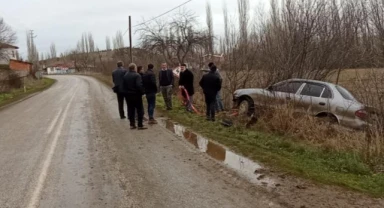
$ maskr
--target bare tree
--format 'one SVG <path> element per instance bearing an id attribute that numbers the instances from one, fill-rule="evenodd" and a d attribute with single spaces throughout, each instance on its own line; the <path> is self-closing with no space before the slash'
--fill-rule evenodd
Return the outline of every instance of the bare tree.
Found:
<path id="1" fill-rule="evenodd" d="M 27 44 L 28 60 L 30 62 L 33 64 L 33 69 L 32 74 L 33 72 L 33 71 L 37 71 L 39 68 L 39 54 L 36 46 L 34 40 L 35 37 L 34 37 L 32 32 L 28 31 L 26 36 L 27 40 Z"/>
<path id="2" fill-rule="evenodd" d="M 106 50 L 111 50 L 111 41 L 108 35 L 106 38 Z"/>
<path id="3" fill-rule="evenodd" d="M 208 37 L 209 35 L 208 44 L 208 51 L 212 56 L 214 53 L 214 39 L 213 24 L 212 11 L 210 2 L 207 2 L 206 9 L 206 19 L 208 30 Z"/>
<path id="4" fill-rule="evenodd" d="M 50 47 L 50 57 L 52 58 L 56 58 L 57 57 L 57 53 L 55 44 L 53 42 Z"/>
<path id="5" fill-rule="evenodd" d="M 3 50 L 1 50 L 4 46 L 4 44 L 14 44 L 14 43 L 16 40 L 16 34 L 9 25 L 7 25 L 3 19 L 4 18 L 0 18 L 0 60 L 9 57 L 4 53 L 7 53 Z"/>
<path id="6" fill-rule="evenodd" d="M 114 48 L 115 49 L 120 49 L 124 48 L 124 41 L 123 36 L 121 31 L 117 31 L 116 35 L 113 42 Z"/>
<path id="7" fill-rule="evenodd" d="M 95 45 L 92 33 L 88 33 L 88 37 L 87 41 L 88 39 L 89 52 L 93 53 L 94 51 L 95 53 Z"/>
<path id="8" fill-rule="evenodd" d="M 145 24 L 138 30 L 141 34 L 141 44 L 143 48 L 157 54 L 161 54 L 166 61 L 174 65 L 178 65 L 179 63 L 183 63 L 200 48 L 204 48 L 209 40 L 208 34 L 198 28 L 196 17 L 193 13 L 187 10 L 180 10 L 173 18 L 166 22 L 160 20 L 156 21 L 151 24 Z"/>
<path id="9" fill-rule="evenodd" d="M 229 23 L 228 10 L 226 1 L 224 1 L 223 5 L 223 9 L 224 25 L 224 41 L 225 43 L 223 49 L 226 50 L 221 52 L 229 53 L 228 52 L 227 50 L 229 46 L 230 48 L 230 36 Z"/>
<path id="10" fill-rule="evenodd" d="M 41 60 L 45 60 L 44 54 L 45 53 L 41 52 L 40 57 Z"/>
<path id="11" fill-rule="evenodd" d="M 248 30 L 250 6 L 249 5 L 249 0 L 238 0 L 238 12 L 239 16 L 240 34 L 240 39 L 243 44 L 247 44 L 248 36 Z"/>

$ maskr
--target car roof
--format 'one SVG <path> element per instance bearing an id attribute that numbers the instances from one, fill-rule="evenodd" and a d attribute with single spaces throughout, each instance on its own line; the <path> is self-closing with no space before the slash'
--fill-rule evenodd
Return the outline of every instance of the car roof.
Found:
<path id="1" fill-rule="evenodd" d="M 334 86 L 335 86 L 337 85 L 327 82 L 315 80 L 305 79 L 293 78 L 295 79 L 289 79 L 285 81 L 295 81 L 306 82 L 310 82 L 320 84 Z"/>

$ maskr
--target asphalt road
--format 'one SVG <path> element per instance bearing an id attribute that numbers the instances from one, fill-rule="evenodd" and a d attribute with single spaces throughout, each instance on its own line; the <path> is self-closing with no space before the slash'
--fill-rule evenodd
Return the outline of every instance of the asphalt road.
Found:
<path id="1" fill-rule="evenodd" d="M 71 208 L 84 207 L 173 207 L 177 208 L 186 207 L 263 207 L 280 207 L 279 203 L 274 201 L 274 196 L 264 191 L 253 188 L 243 180 L 227 173 L 226 168 L 205 156 L 160 126 L 153 126 L 148 131 L 129 130 L 128 121 L 119 119 L 115 95 L 105 86 L 92 78 L 80 76 L 56 76 L 58 82 L 49 89 L 31 98 L 0 111 L 0 208 L 65 207 Z"/>

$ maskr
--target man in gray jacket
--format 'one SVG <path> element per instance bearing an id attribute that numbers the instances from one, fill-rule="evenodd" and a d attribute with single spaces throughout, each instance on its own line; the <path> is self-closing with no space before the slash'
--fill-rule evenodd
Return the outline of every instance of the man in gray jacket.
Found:
<path id="1" fill-rule="evenodd" d="M 117 69 L 115 69 L 112 73 L 113 82 L 114 84 L 113 91 L 117 94 L 118 106 L 120 117 L 121 119 L 125 119 L 126 117 L 124 111 L 124 102 L 125 96 L 123 92 L 124 92 L 123 85 L 123 78 L 125 74 L 127 71 L 124 67 L 124 66 L 123 62 L 119 61 L 118 63 L 117 61 Z"/>

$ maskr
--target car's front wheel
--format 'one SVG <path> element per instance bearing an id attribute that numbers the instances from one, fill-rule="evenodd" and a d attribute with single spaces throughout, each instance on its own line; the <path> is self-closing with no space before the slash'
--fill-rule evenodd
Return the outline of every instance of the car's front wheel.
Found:
<path id="1" fill-rule="evenodd" d="M 252 110 L 253 103 L 251 99 L 247 98 L 245 99 L 244 99 L 240 102 L 238 110 L 239 114 L 239 116 L 249 117 L 250 116 L 253 114 L 253 108 Z"/>

